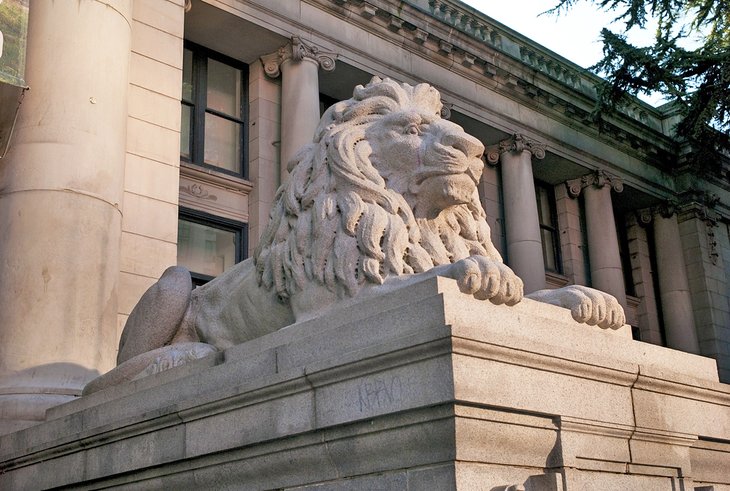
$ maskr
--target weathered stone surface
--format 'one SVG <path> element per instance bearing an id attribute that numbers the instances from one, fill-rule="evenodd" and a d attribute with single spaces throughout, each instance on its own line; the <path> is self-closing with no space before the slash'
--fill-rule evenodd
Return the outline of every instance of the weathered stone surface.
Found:
<path id="1" fill-rule="evenodd" d="M 493 245 L 477 187 L 482 173 L 484 145 L 457 125 L 442 118 L 440 92 L 425 83 L 413 86 L 375 77 L 368 85 L 355 87 L 352 99 L 333 105 L 322 117 L 312 143 L 306 145 L 291 159 L 289 180 L 280 188 L 269 223 L 253 256 L 190 294 L 182 285 L 185 273 L 176 268 L 169 269 L 157 284 L 149 289 L 128 319 L 120 345 L 119 362 L 176 341 L 199 341 L 223 349 L 263 336 L 298 321 L 314 318 L 339 304 L 347 304 L 365 297 L 382 295 L 426 277 L 440 275 L 456 279 L 462 293 L 497 304 L 515 305 L 523 299 L 523 283 L 505 263 Z M 574 320 L 617 330 L 626 320 L 620 304 L 612 296 L 584 287 L 572 287 L 556 292 L 536 291 L 534 299 L 572 309 Z"/>
<path id="2" fill-rule="evenodd" d="M 138 489 L 161 488 L 314 489 L 522 489 L 529 490 L 690 489 L 696 484 L 730 487 L 730 388 L 718 383 L 712 360 L 641 343 L 574 323 L 568 310 L 528 300 L 515 306 L 495 305 L 462 294 L 455 280 L 429 278 L 384 296 L 365 299 L 198 361 L 98 392 L 50 411 L 46 423 L 0 438 L 0 488 L 18 490 L 70 485 Z"/>
<path id="3" fill-rule="evenodd" d="M 127 325 L 134 328 L 123 331 L 116 363 L 121 364 L 140 354 L 149 351 L 148 346 L 163 346 L 171 342 L 178 329 L 189 304 L 192 287 L 190 274 L 184 267 L 170 267 L 163 274 L 157 282 L 147 290 L 131 313 L 127 321 Z M 129 334 L 133 331 L 134 335 Z"/>
<path id="4" fill-rule="evenodd" d="M 163 372 L 177 366 L 183 365 L 217 352 L 216 348 L 208 344 L 187 342 L 174 344 L 139 354 L 123 362 L 114 369 L 86 385 L 84 389 L 83 395 L 89 395 L 102 389 Z"/>

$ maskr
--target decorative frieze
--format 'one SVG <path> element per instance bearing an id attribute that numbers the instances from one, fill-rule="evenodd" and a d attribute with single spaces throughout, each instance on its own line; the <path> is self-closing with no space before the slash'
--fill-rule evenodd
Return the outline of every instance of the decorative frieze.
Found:
<path id="1" fill-rule="evenodd" d="M 292 36 L 291 41 L 273 53 L 261 57 L 261 59 L 266 75 L 272 78 L 278 77 L 281 73 L 281 64 L 290 59 L 294 62 L 300 62 L 306 58 L 313 60 L 325 71 L 333 71 L 335 67 L 336 54 L 322 51 L 317 47 L 302 41 L 299 36 Z"/>
<path id="2" fill-rule="evenodd" d="M 498 163 L 502 154 L 507 152 L 520 153 L 526 150 L 530 152 L 534 158 L 543 159 L 545 156 L 545 145 L 525 136 L 521 134 L 513 134 L 511 137 L 501 141 L 496 145 L 491 146 L 487 149 L 486 156 L 487 162 L 493 165 Z"/>
<path id="3" fill-rule="evenodd" d="M 469 53 L 464 52 L 461 56 L 460 59 L 461 64 L 466 67 L 470 67 L 474 65 L 476 58 L 475 56 Z"/>
<path id="4" fill-rule="evenodd" d="M 581 79 L 580 75 L 577 71 L 570 69 L 554 60 L 547 57 L 531 49 L 524 46 L 520 46 L 520 56 L 522 61 L 535 69 L 563 82 L 572 87 L 577 89 L 581 87 Z"/>
<path id="5" fill-rule="evenodd" d="M 672 158 L 662 139 L 653 141 L 635 136 L 632 131 L 607 121 L 602 121 L 600 129 L 588 106 L 578 106 L 574 100 L 566 100 L 559 94 L 546 90 L 545 84 L 537 85 L 533 77 L 535 70 L 569 88 L 593 97 L 595 93 L 596 78 L 580 71 L 573 65 L 553 57 L 550 53 L 528 43 L 523 38 L 501 29 L 499 25 L 490 23 L 489 19 L 452 0 L 404 0 L 403 4 L 442 22 L 463 34 L 442 38 L 436 29 L 431 30 L 429 24 L 419 24 L 406 7 L 397 11 L 384 10 L 364 0 L 352 0 L 345 2 L 338 0 L 329 0 L 351 11 L 353 19 L 358 17 L 366 20 L 433 51 L 459 65 L 462 70 L 472 70 L 487 83 L 491 81 L 496 83 L 495 89 L 530 101 L 559 119 L 564 118 L 577 122 L 596 137 L 614 144 L 621 143 L 624 151 L 639 154 L 639 158 L 650 163 L 666 162 Z M 627 117 L 655 129 L 661 129 L 660 119 L 644 103 L 632 102 L 617 109 Z M 487 55 L 491 50 L 483 51 L 464 38 L 465 36 L 474 40 L 520 61 L 532 75 L 527 76 L 522 70 L 515 71 L 511 64 L 495 63 L 495 58 Z"/>
<path id="6" fill-rule="evenodd" d="M 361 6 L 361 8 L 360 12 L 363 17 L 367 19 L 374 18 L 377 13 L 377 8 L 369 4 L 365 3 Z"/>
<path id="7" fill-rule="evenodd" d="M 569 195 L 573 198 L 577 198 L 583 189 L 590 186 L 601 188 L 608 185 L 616 192 L 619 193 L 623 191 L 623 181 L 619 178 L 609 174 L 600 169 L 576 179 L 566 181 L 566 187 Z"/>
<path id="8" fill-rule="evenodd" d="M 413 32 L 414 41 L 420 44 L 422 44 L 426 42 L 428 38 L 428 34 L 425 30 L 418 28 L 416 28 Z"/>
<path id="9" fill-rule="evenodd" d="M 218 197 L 214 194 L 211 194 L 206 187 L 198 183 L 194 183 L 189 185 L 183 185 L 179 186 L 179 191 L 184 194 L 187 194 L 195 198 L 203 200 L 208 200 L 217 201 Z"/>
<path id="10" fill-rule="evenodd" d="M 389 20 L 389 29 L 395 32 L 398 32 L 403 26 L 403 20 L 397 17 L 393 16 L 391 16 Z"/>

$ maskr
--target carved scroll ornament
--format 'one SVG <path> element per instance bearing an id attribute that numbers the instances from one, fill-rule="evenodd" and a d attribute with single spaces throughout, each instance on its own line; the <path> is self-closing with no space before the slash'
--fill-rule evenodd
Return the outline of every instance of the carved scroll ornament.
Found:
<path id="1" fill-rule="evenodd" d="M 575 179 L 567 181 L 566 185 L 569 195 L 573 198 L 577 198 L 582 190 L 583 189 L 590 186 L 601 188 L 607 185 L 611 187 L 615 192 L 619 193 L 623 191 L 623 182 L 620 178 L 611 175 L 602 170 L 597 170 L 591 173 Z"/>
<path id="2" fill-rule="evenodd" d="M 300 62 L 307 58 L 314 60 L 324 71 L 332 71 L 335 67 L 336 54 L 322 51 L 317 47 L 304 42 L 299 36 L 292 36 L 291 41 L 284 46 L 280 47 L 276 52 L 262 56 L 261 59 L 266 75 L 272 78 L 278 77 L 281 72 L 281 64 L 290 59 L 294 62 Z"/>
<path id="3" fill-rule="evenodd" d="M 535 158 L 542 159 L 545 157 L 545 145 L 525 136 L 521 134 L 514 134 L 510 137 L 501 141 L 496 145 L 491 146 L 487 151 L 486 156 L 487 162 L 494 165 L 499 162 L 500 155 L 509 152 L 520 153 L 526 150 L 530 152 Z"/>

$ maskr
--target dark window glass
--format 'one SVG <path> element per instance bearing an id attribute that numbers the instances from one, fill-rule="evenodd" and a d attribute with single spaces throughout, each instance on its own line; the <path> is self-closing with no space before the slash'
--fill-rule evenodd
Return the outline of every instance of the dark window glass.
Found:
<path id="1" fill-rule="evenodd" d="M 627 231 L 626 221 L 624 216 L 616 213 L 614 209 L 615 217 L 615 223 L 619 245 L 619 251 L 626 294 L 633 296 L 635 295 L 635 289 L 633 281 L 631 264 L 629 250 Z"/>
<path id="2" fill-rule="evenodd" d="M 552 186 L 536 181 L 535 186 L 538 210 L 538 214 L 545 267 L 547 271 L 558 273 L 562 272 L 560 256 L 559 234 L 557 228 L 557 216 L 555 204 L 554 192 Z"/>
<path id="3" fill-rule="evenodd" d="M 247 100 L 246 89 L 248 77 L 246 65 L 190 43 L 186 43 L 183 60 L 183 76 L 180 150 L 182 159 L 198 165 L 212 167 L 225 172 L 246 177 L 246 136 Z"/>

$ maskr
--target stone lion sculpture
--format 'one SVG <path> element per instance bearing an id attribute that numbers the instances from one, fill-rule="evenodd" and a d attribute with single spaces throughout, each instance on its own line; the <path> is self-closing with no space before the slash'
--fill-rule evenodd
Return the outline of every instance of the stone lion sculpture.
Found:
<path id="1" fill-rule="evenodd" d="M 498 304 L 514 305 L 523 299 L 523 283 L 504 263 L 493 245 L 477 189 L 483 167 L 484 145 L 457 125 L 442 118 L 439 91 L 424 83 L 414 86 L 376 77 L 368 85 L 356 87 L 352 99 L 335 104 L 324 113 L 312 143 L 302 148 L 289 165 L 290 178 L 277 192 L 269 223 L 252 258 L 243 261 L 209 283 L 192 291 L 190 275 L 183 267 L 170 267 L 140 300 L 127 321 L 120 342 L 117 368 L 87 385 L 85 393 L 163 369 L 193 359 L 272 332 L 289 325 L 316 316 L 332 306 L 383 293 L 429 276 L 441 275 L 455 279 L 463 293 Z M 577 321 L 614 329 L 624 325 L 624 312 L 614 297 L 586 287 L 572 286 L 557 290 L 543 290 L 528 297 L 569 308 Z"/>

